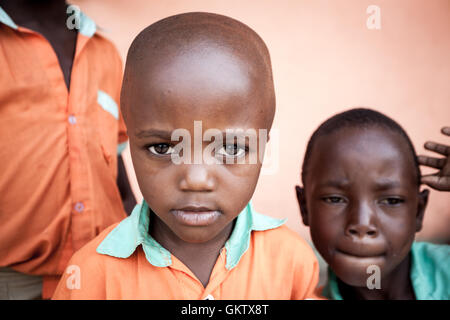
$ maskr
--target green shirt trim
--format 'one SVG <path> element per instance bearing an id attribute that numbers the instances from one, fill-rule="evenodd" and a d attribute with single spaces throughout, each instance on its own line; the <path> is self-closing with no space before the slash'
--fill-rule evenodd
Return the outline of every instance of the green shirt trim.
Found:
<path id="1" fill-rule="evenodd" d="M 139 245 L 142 246 L 145 256 L 149 263 L 157 267 L 166 267 L 172 265 L 171 253 L 157 242 L 149 233 L 150 218 L 148 204 L 144 201 L 140 204 L 136 205 L 131 215 L 125 219 L 107 235 L 97 248 L 97 253 L 111 256 L 119 258 L 128 258 L 133 254 Z M 230 237 L 225 244 L 226 252 L 226 267 L 229 271 L 236 266 L 249 247 L 251 231 L 262 231 L 276 228 L 282 225 L 287 219 L 277 219 L 254 212 L 250 202 L 238 216 L 233 230 Z"/>

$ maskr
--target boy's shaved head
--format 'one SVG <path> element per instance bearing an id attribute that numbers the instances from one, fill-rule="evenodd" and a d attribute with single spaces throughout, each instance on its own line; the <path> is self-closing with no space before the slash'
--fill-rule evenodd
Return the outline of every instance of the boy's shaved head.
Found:
<path id="1" fill-rule="evenodd" d="M 187 82 L 191 85 L 193 90 L 202 90 L 245 89 L 254 91 L 264 103 L 257 112 L 264 112 L 264 117 L 269 129 L 273 120 L 275 109 L 275 96 L 270 58 L 268 50 L 264 42 L 254 31 L 244 24 L 234 19 L 216 14 L 200 12 L 193 12 L 176 15 L 161 20 L 144 29 L 134 40 L 128 52 L 121 98 L 122 111 L 126 119 L 129 108 L 133 109 L 129 98 L 137 94 L 141 85 L 150 86 L 152 81 L 162 82 L 171 81 L 166 85 L 167 92 L 161 92 L 161 95 L 172 93 L 170 89 L 174 81 Z"/>

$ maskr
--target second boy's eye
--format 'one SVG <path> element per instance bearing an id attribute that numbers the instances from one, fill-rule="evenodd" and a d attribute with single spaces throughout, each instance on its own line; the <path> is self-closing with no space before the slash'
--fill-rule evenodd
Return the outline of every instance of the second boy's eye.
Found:
<path id="1" fill-rule="evenodd" d="M 345 203 L 345 198 L 338 196 L 329 196 L 327 197 L 323 197 L 322 200 L 327 203 L 334 204 L 338 204 Z"/>
<path id="2" fill-rule="evenodd" d="M 379 202 L 382 204 L 383 204 L 391 206 L 395 206 L 405 202 L 402 198 L 394 197 L 390 197 L 383 199 Z"/>
<path id="3" fill-rule="evenodd" d="M 227 144 L 229 145 L 225 145 L 218 150 L 217 153 L 220 155 L 230 157 L 240 157 L 245 154 L 247 150 L 246 149 L 245 147 L 242 147 L 236 144 Z"/>
<path id="4" fill-rule="evenodd" d="M 148 150 L 152 153 L 156 155 L 168 155 L 173 153 L 174 152 L 174 148 L 173 148 L 169 145 L 165 143 L 158 143 L 160 144 L 155 144 L 148 147 Z"/>

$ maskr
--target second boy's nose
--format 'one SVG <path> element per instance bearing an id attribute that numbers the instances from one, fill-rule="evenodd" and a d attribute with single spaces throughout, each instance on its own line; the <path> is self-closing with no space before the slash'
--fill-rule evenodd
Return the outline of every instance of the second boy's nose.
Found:
<path id="1" fill-rule="evenodd" d="M 365 224 L 352 224 L 347 227 L 346 231 L 346 235 L 359 238 L 370 237 L 374 238 L 378 235 L 378 231 L 377 230 L 374 226 Z"/>
<path id="2" fill-rule="evenodd" d="M 371 237 L 373 238 L 378 236 L 378 232 L 377 228 L 374 223 L 374 218 L 375 214 L 374 209 L 367 204 L 361 203 L 359 206 L 355 207 L 349 215 L 349 219 L 345 231 L 346 236 L 361 238 L 366 237 Z"/>
<path id="3" fill-rule="evenodd" d="M 182 178 L 180 182 L 180 189 L 183 191 L 209 192 L 215 189 L 215 181 L 210 171 L 212 167 L 207 165 L 201 164 L 189 164 L 185 166 Z"/>

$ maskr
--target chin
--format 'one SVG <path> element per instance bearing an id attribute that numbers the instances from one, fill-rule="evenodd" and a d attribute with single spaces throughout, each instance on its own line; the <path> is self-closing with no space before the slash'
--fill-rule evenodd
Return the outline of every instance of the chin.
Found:
<path id="1" fill-rule="evenodd" d="M 348 271 L 340 272 L 336 273 L 336 275 L 341 281 L 350 286 L 355 287 L 367 287 L 367 280 L 370 275 L 368 275 L 365 271 L 365 269 L 362 273 L 361 270 L 346 270 Z"/>
<path id="2" fill-rule="evenodd" d="M 183 232 L 177 233 L 178 237 L 185 242 L 194 244 L 197 243 L 203 243 L 207 242 L 211 240 L 215 237 L 215 235 L 210 233 L 202 232 L 199 230 L 195 230 L 191 232 Z"/>
<path id="3" fill-rule="evenodd" d="M 378 266 L 380 273 L 379 273 L 382 278 L 384 265 L 383 261 L 379 261 L 375 259 L 352 259 L 352 261 L 341 261 L 337 258 L 330 266 L 338 278 L 345 283 L 350 286 L 359 287 L 367 287 L 367 282 L 371 276 L 373 276 L 375 271 L 370 266 Z"/>

